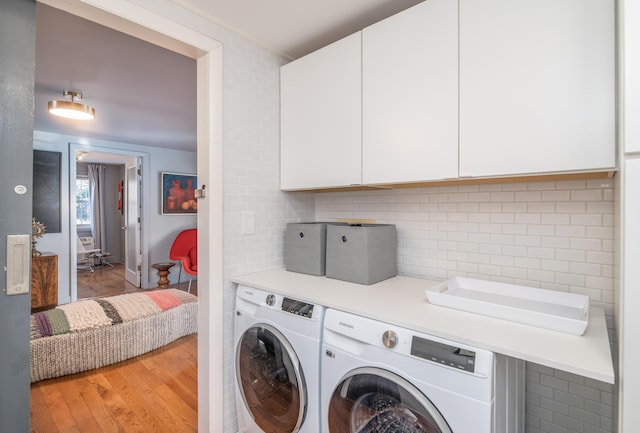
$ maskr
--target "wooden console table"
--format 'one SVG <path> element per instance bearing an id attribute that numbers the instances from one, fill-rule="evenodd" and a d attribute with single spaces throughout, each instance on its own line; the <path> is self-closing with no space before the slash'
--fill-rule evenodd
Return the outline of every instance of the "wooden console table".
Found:
<path id="1" fill-rule="evenodd" d="M 31 294 L 31 308 L 32 312 L 45 310 L 53 308 L 58 304 L 58 255 L 51 253 L 43 253 L 40 256 L 32 257 Z"/>

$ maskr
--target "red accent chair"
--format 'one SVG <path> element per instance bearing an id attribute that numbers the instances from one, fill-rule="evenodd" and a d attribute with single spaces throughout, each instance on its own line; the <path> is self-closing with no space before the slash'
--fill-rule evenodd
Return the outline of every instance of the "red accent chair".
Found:
<path id="1" fill-rule="evenodd" d="M 186 273 L 190 275 L 188 290 L 189 293 L 192 279 L 191 276 L 197 276 L 197 228 L 185 230 L 179 233 L 173 243 L 169 253 L 170 260 L 176 260 L 180 262 L 180 269 L 178 282 L 180 282 L 181 273 L 183 268 Z"/>

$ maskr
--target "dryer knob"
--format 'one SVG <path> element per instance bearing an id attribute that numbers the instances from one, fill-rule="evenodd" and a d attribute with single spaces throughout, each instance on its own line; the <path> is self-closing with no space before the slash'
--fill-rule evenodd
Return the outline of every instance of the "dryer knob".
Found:
<path id="1" fill-rule="evenodd" d="M 393 348 L 397 345 L 398 341 L 398 337 L 396 333 L 391 330 L 389 330 L 384 332 L 382 337 L 382 341 L 385 347 L 389 348 Z"/>
<path id="2" fill-rule="evenodd" d="M 275 303 L 276 299 L 275 295 L 271 294 L 270 294 L 266 296 L 266 301 L 265 301 L 268 306 L 273 306 Z"/>

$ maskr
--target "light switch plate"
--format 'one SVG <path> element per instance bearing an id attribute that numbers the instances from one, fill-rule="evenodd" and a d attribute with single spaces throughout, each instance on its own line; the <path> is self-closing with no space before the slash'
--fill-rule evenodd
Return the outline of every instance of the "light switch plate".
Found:
<path id="1" fill-rule="evenodd" d="M 30 270 L 31 264 L 30 235 L 7 235 L 7 268 L 6 279 L 7 277 L 6 292 L 7 295 L 15 295 L 26 294 L 30 292 Z"/>
<path id="2" fill-rule="evenodd" d="M 248 235 L 255 234 L 255 212 L 242 212 L 242 235 Z"/>

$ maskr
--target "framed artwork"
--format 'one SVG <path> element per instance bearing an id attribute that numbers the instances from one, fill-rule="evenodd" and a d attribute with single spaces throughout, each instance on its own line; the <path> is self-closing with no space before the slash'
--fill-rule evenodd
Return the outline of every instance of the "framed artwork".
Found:
<path id="1" fill-rule="evenodd" d="M 124 215 L 123 197 L 124 187 L 124 180 L 120 180 L 118 183 L 117 188 L 118 191 L 117 196 L 117 208 L 120 214 Z"/>
<path id="2" fill-rule="evenodd" d="M 188 174 L 161 172 L 161 215 L 172 215 L 197 214 L 197 201 L 195 198 L 195 189 L 197 189 L 197 175 Z"/>

